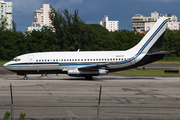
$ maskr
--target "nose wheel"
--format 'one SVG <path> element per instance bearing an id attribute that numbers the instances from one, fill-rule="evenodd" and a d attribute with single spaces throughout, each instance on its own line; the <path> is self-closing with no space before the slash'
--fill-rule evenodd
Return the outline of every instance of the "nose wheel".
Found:
<path id="1" fill-rule="evenodd" d="M 23 79 L 26 80 L 27 80 L 27 75 L 25 73 Z"/>

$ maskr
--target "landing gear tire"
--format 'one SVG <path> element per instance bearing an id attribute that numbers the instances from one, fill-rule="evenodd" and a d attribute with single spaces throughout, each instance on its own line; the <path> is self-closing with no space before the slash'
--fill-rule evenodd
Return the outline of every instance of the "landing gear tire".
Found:
<path id="1" fill-rule="evenodd" d="M 27 80 L 27 75 L 25 74 L 23 78 L 25 80 Z"/>
<path id="2" fill-rule="evenodd" d="M 85 79 L 88 80 L 92 80 L 92 76 L 85 76 Z"/>

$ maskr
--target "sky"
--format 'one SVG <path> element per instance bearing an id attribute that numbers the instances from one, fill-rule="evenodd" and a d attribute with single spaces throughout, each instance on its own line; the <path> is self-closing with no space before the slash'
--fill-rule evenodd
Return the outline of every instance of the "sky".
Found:
<path id="1" fill-rule="evenodd" d="M 32 23 L 34 19 L 33 18 L 33 10 L 38 10 L 41 8 L 41 4 L 50 4 L 54 8 L 57 10 L 59 9 L 63 9 L 67 8 L 72 15 L 75 9 L 79 9 L 79 16 L 81 20 L 88 24 L 96 24 L 103 19 L 104 15 L 108 15 L 110 21 L 111 20 L 119 21 L 119 29 L 124 29 L 131 30 L 132 28 L 132 20 L 131 22 L 132 17 L 136 14 L 140 14 L 147 17 L 152 15 L 150 13 L 155 11 L 161 14 L 170 14 L 175 15 L 179 18 L 178 21 L 179 23 L 180 19 L 180 0 L 3 0 L 6 2 L 12 2 L 13 6 L 13 21 L 16 23 L 17 27 L 17 31 L 22 31 L 22 32 L 26 31 L 26 26 L 31 26 Z"/>

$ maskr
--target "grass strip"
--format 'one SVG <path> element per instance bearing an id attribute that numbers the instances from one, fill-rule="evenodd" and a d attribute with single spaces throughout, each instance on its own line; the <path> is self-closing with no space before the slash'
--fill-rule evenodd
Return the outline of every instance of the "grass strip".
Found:
<path id="1" fill-rule="evenodd" d="M 8 62 L 6 61 L 0 61 L 0 65 L 2 65 Z"/>

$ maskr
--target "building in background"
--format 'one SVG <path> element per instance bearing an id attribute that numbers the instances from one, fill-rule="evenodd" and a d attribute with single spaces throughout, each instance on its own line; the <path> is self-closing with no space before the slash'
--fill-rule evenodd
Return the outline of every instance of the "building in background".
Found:
<path id="1" fill-rule="evenodd" d="M 4 0 L 0 0 L 0 11 L 1 9 L 0 16 L 0 21 L 4 19 L 8 20 L 7 21 L 7 25 L 6 28 L 8 29 L 12 29 L 12 2 L 4 2 Z"/>
<path id="2" fill-rule="evenodd" d="M 171 14 L 167 14 L 165 15 L 159 16 L 159 12 L 158 14 L 156 11 L 150 14 L 152 15 L 149 17 L 144 17 L 144 16 L 139 14 L 135 14 L 134 18 L 133 16 L 132 19 L 132 28 L 133 30 L 136 29 L 136 31 L 140 33 L 144 33 L 144 32 L 149 30 L 151 27 L 152 29 L 152 27 L 159 18 L 160 17 L 168 17 L 169 19 L 167 24 L 167 28 L 169 28 L 171 30 L 179 30 L 180 28 L 180 23 L 176 21 L 178 20 L 176 16 Z"/>
<path id="3" fill-rule="evenodd" d="M 118 30 L 119 28 L 119 24 L 118 26 L 119 22 L 120 21 L 110 21 L 108 20 L 108 16 L 104 16 L 103 20 L 98 22 L 100 23 L 99 24 L 107 29 L 109 30 L 107 31 L 113 31 L 111 32 Z"/>
<path id="4" fill-rule="evenodd" d="M 41 30 L 43 26 L 52 27 L 50 18 L 49 17 L 50 7 L 49 9 L 49 4 L 42 4 L 40 9 L 39 10 L 35 10 L 33 11 L 34 13 L 34 22 L 33 22 L 31 27 L 27 27 L 27 31 L 40 30 Z"/>

